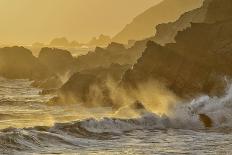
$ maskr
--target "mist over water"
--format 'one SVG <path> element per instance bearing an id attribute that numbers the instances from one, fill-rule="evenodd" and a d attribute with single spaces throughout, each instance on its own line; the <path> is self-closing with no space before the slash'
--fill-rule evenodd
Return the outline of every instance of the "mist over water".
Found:
<path id="1" fill-rule="evenodd" d="M 98 109 L 89 109 L 89 112 L 83 108 L 76 105 L 58 106 L 47 103 L 51 98 L 55 96 L 55 94 L 44 95 L 40 95 L 41 89 L 35 88 L 31 86 L 32 81 L 26 80 L 9 80 L 4 78 L 0 78 L 0 88 L 1 86 L 0 95 L 0 112 L 1 118 L 0 116 L 1 123 L 0 128 L 2 129 L 10 127 L 20 128 L 27 127 L 31 127 L 40 125 L 45 126 L 50 126 L 57 122 L 71 121 L 73 120 L 80 119 L 88 117 L 95 117 L 94 114 L 98 115 L 100 114 L 104 114 L 102 110 Z"/>
<path id="2" fill-rule="evenodd" d="M 148 110 L 141 113 L 128 113 L 132 116 L 120 116 L 121 112 L 116 112 L 109 108 L 86 108 L 76 105 L 56 105 L 50 105 L 46 102 L 54 95 L 47 95 L 43 96 L 39 95 L 40 90 L 30 86 L 31 82 L 27 80 L 9 80 L 1 78 L 0 82 L 1 92 L 1 103 L 0 107 L 1 113 L 0 151 L 8 154 L 15 153 L 15 154 L 26 153 L 43 153 L 47 154 L 54 153 L 73 154 L 77 153 L 90 154 L 94 154 L 98 151 L 98 154 L 149 154 L 162 152 L 180 154 L 190 153 L 203 154 L 211 154 L 215 152 L 222 153 L 231 153 L 231 143 L 232 137 L 226 133 L 231 133 L 231 116 L 232 107 L 231 103 L 232 91 L 232 87 L 228 85 L 228 91 L 223 97 L 213 97 L 203 96 L 195 99 L 189 102 L 172 104 L 168 112 L 164 113 L 153 113 L 155 108 L 145 104 Z M 209 129 L 205 128 L 203 123 L 199 119 L 200 112 L 208 115 L 213 121 L 213 127 Z M 175 100 L 157 100 L 160 104 Z M 121 110 L 131 110 L 126 104 Z M 166 93 L 166 90 L 160 91 L 160 95 Z M 158 90 L 153 92 L 157 94 Z M 145 99 L 142 101 L 151 101 Z M 210 149 L 214 146 L 214 150 Z"/>
<path id="3" fill-rule="evenodd" d="M 76 20 L 82 24 L 75 27 L 75 19 L 71 24 L 65 16 L 71 13 L 76 16 L 72 9 L 82 11 L 74 5 L 69 9 L 70 2 L 54 3 L 40 7 L 37 2 L 24 1 L 26 7 L 33 6 L 39 10 L 39 18 L 35 18 L 32 7 L 23 10 L 23 16 L 33 18 L 33 20 L 27 20 L 43 29 L 42 37 L 56 37 L 49 43 L 36 42 L 31 45 L 7 47 L 0 48 L 0 154 L 18 155 L 37 154 L 84 154 L 122 155 L 126 154 L 137 155 L 151 154 L 168 155 L 179 155 L 183 154 L 192 155 L 232 155 L 232 78 L 231 64 L 232 60 L 232 0 L 164 0 L 150 8 L 137 16 L 119 32 L 114 36 L 108 36 L 105 31 L 101 31 L 99 37 L 94 37 L 88 42 L 83 42 L 84 38 L 97 29 L 107 27 L 111 29 L 110 25 L 117 26 L 111 20 L 119 24 L 124 17 L 117 19 L 113 17 L 131 11 L 131 2 L 122 1 L 119 12 L 116 5 L 118 1 L 109 1 L 102 3 L 95 1 L 79 3 L 87 5 L 88 10 L 81 6 L 85 14 L 79 14 L 83 20 L 91 20 L 90 24 Z M 14 16 L 21 22 L 28 31 L 23 31 L 23 45 L 28 41 L 41 38 L 42 36 L 35 35 L 39 30 L 34 31 L 31 24 L 23 21 L 19 16 Z M 9 22 L 11 17 L 4 14 L 5 11 L 20 11 L 24 6 L 17 8 L 21 2 L 10 2 L 13 6 L 0 9 L 4 13 L 1 16 Z M 20 25 L 3 22 L 16 28 L 10 30 L 16 40 L 20 41 L 15 30 L 20 30 Z M 83 33 L 76 34 L 74 29 L 65 29 L 68 33 L 61 32 L 65 26 L 74 27 Z M 91 19 L 93 12 L 100 13 L 102 17 Z M 38 24 L 31 22 L 40 19 L 49 21 Z M 58 32 L 54 34 L 67 34 L 64 36 L 56 36 L 50 35 L 54 30 Z M 50 33 L 44 29 L 46 24 L 53 29 Z M 46 15 L 46 8 L 49 13 L 45 16 L 41 16 L 41 7 Z M 99 5 L 101 10 L 96 12 L 94 8 Z M 33 30 L 32 36 L 28 36 L 29 30 Z M 105 21 L 100 22 L 103 16 Z M 50 7 L 55 8 L 55 13 Z M 57 19 L 60 24 L 55 24 Z M 49 18 L 50 14 L 55 18 Z M 80 37 L 75 39 L 73 35 Z M 127 11 L 123 11 L 124 6 Z"/>
<path id="4" fill-rule="evenodd" d="M 21 0 L 0 0 L 1 26 L 0 47 L 0 154 L 13 155 L 61 154 L 68 155 L 76 154 L 85 155 L 148 155 L 152 154 L 165 155 L 232 155 L 232 53 L 232 0 L 144 0 L 125 0 L 53 0 L 41 1 Z"/>

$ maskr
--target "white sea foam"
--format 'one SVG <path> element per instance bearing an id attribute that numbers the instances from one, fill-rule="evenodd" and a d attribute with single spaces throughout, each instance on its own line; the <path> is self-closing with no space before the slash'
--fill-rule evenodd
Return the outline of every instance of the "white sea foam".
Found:
<path id="1" fill-rule="evenodd" d="M 63 146 L 60 148 L 71 148 L 71 150 L 77 146 L 80 147 L 84 147 L 89 145 L 89 143 L 95 144 L 98 138 L 108 139 L 108 136 L 120 135 L 124 136 L 125 132 L 132 132 L 144 130 L 151 131 L 159 130 L 159 131 L 171 129 L 183 129 L 191 132 L 200 129 L 210 129 L 204 127 L 204 125 L 199 118 L 199 114 L 205 114 L 212 120 L 213 124 L 212 130 L 220 132 L 219 133 L 225 129 L 231 130 L 232 126 L 232 86 L 229 86 L 224 96 L 218 97 L 201 96 L 196 98 L 189 102 L 176 104 L 167 115 L 162 116 L 146 111 L 148 112 L 143 111 L 141 115 L 136 118 L 129 118 L 125 119 L 106 117 L 100 119 L 92 118 L 71 122 L 55 124 L 53 127 L 37 127 L 21 129 L 14 128 L 12 129 L 6 129 L 0 132 L 0 152 L 6 150 L 16 151 L 19 150 L 29 151 L 31 150 L 40 152 L 42 147 L 44 152 L 49 152 L 47 149 L 51 148 L 57 150 L 57 146 Z M 7 116 L 8 118 L 13 116 Z"/>

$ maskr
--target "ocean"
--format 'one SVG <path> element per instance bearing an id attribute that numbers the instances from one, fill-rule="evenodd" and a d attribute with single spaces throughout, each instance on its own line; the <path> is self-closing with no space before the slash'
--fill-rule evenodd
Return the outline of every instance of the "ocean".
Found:
<path id="1" fill-rule="evenodd" d="M 232 87 L 229 86 L 226 94 L 221 97 L 210 97 L 202 95 L 191 101 L 179 104 L 174 108 L 173 112 L 168 115 L 160 115 L 150 112 L 145 113 L 140 116 L 128 118 L 120 118 L 112 114 L 112 109 L 108 108 L 85 108 L 78 105 L 51 105 L 47 102 L 55 95 L 40 95 L 41 90 L 31 86 L 32 81 L 26 80 L 12 80 L 0 78 L 0 154 L 20 154 L 31 154 L 35 155 L 40 154 L 89 155 L 122 155 L 126 154 L 135 155 L 148 155 L 152 154 L 163 155 L 179 155 L 183 154 L 188 155 L 232 155 Z M 213 127 L 207 129 L 196 114 L 197 113 L 205 114 L 211 118 L 213 122 Z"/>

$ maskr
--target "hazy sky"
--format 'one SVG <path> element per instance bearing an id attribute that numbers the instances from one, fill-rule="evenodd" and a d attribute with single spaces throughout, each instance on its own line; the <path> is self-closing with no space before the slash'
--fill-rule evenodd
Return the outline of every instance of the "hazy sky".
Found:
<path id="1" fill-rule="evenodd" d="M 33 42 L 47 42 L 56 37 L 62 37 L 64 36 L 70 39 L 74 39 L 78 41 L 85 41 L 90 40 L 93 36 L 97 36 L 102 33 L 109 35 L 113 35 L 118 32 L 137 15 L 161 0 L 0 0 L 0 42 L 5 43 L 10 43 L 29 44 Z"/>

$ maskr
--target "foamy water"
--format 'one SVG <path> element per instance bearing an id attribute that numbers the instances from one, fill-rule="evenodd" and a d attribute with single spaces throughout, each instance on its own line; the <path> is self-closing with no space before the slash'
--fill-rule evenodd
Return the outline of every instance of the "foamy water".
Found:
<path id="1" fill-rule="evenodd" d="M 0 82 L 0 125 L 1 129 L 0 136 L 0 154 L 97 154 L 189 154 L 228 155 L 232 154 L 232 137 L 231 133 L 232 119 L 232 87 L 228 89 L 227 94 L 221 98 L 204 96 L 199 97 L 192 101 L 186 103 L 178 104 L 168 116 L 162 116 L 147 112 L 137 118 L 120 119 L 111 114 L 111 109 L 88 109 L 82 108 L 77 105 L 56 106 L 45 104 L 53 95 L 43 96 L 39 95 L 40 90 L 30 86 L 31 82 L 27 80 L 7 80 L 1 77 Z M 213 121 L 213 127 L 207 130 L 197 116 L 201 113 L 208 115 Z"/>

